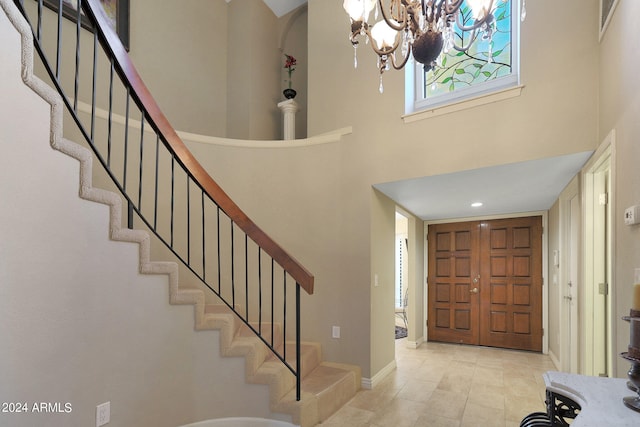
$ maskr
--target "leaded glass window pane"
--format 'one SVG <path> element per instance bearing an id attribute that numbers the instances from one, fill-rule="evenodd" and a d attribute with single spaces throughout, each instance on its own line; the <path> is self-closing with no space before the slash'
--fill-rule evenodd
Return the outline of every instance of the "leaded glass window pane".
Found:
<path id="1" fill-rule="evenodd" d="M 475 40 L 471 43 L 473 35 L 472 31 L 461 31 L 458 26 L 454 26 L 455 31 L 456 45 L 465 47 L 471 45 L 465 53 L 454 49 L 442 54 L 438 60 L 438 64 L 434 69 L 425 71 L 420 63 L 416 67 L 415 92 L 416 96 L 414 110 L 437 106 L 469 98 L 479 94 L 493 92 L 518 83 L 518 61 L 517 57 L 519 20 L 517 14 L 519 0 L 496 0 L 495 20 L 492 25 L 492 38 L 487 37 L 486 33 L 478 32 Z M 465 0 L 460 10 L 460 15 L 463 25 L 470 25 L 473 21 L 470 8 Z"/>

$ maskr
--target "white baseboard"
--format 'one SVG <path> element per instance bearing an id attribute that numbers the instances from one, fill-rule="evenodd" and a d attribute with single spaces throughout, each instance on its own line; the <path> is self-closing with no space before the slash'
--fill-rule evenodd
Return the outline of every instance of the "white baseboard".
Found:
<path id="1" fill-rule="evenodd" d="M 555 367 L 558 371 L 561 371 L 561 364 L 559 360 L 555 354 L 550 350 L 549 349 L 548 355 L 553 363 Z"/>
<path id="2" fill-rule="evenodd" d="M 425 338 L 421 337 L 416 341 L 411 341 L 407 340 L 406 343 L 406 347 L 408 348 L 415 349 L 419 347 L 424 341 L 424 339 Z"/>
<path id="3" fill-rule="evenodd" d="M 397 366 L 395 359 L 379 371 L 371 378 L 365 378 L 363 377 L 361 381 L 361 385 L 363 389 L 372 389 L 374 388 L 383 381 L 385 377 L 395 370 Z"/>

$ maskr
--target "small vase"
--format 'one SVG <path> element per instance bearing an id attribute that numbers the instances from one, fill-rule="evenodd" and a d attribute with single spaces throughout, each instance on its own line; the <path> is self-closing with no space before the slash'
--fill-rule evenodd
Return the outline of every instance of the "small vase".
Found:
<path id="1" fill-rule="evenodd" d="M 294 89 L 288 88 L 284 90 L 283 93 L 286 99 L 294 99 L 297 93 Z"/>

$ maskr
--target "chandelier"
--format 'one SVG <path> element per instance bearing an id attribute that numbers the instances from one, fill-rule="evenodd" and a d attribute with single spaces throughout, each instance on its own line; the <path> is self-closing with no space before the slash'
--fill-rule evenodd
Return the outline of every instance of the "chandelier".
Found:
<path id="1" fill-rule="evenodd" d="M 453 50 L 465 53 L 479 38 L 491 42 L 495 26 L 494 12 L 498 3 L 506 0 L 391 0 L 387 8 L 384 0 L 344 0 L 343 6 L 350 18 L 351 24 L 350 40 L 354 48 L 354 66 L 357 67 L 357 48 L 359 44 L 359 36 L 363 37 L 368 44 L 371 39 L 371 47 L 378 56 L 378 66 L 380 74 L 380 92 L 383 93 L 382 74 L 392 66 L 397 70 L 402 69 L 411 56 L 424 67 L 425 72 L 435 68 L 442 53 L 446 54 Z M 376 21 L 380 12 L 383 19 L 373 24 L 368 23 L 370 16 L 374 8 Z M 463 43 L 457 43 L 456 29 L 461 32 L 468 32 L 469 37 L 459 39 Z M 526 17 L 525 0 L 522 0 L 521 19 Z M 491 50 L 486 61 L 492 62 Z M 462 10 L 466 11 L 466 19 L 462 19 Z M 399 58 L 396 56 L 399 48 Z"/>

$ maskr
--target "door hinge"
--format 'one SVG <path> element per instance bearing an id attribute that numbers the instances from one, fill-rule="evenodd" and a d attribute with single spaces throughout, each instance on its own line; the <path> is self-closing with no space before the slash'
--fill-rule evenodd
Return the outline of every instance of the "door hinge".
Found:
<path id="1" fill-rule="evenodd" d="M 602 295 L 608 295 L 609 293 L 608 287 L 608 283 L 599 283 L 598 288 L 599 286 L 599 294 Z"/>
<path id="2" fill-rule="evenodd" d="M 603 193 L 599 194 L 599 205 L 607 205 L 608 203 L 608 193 L 604 192 L 606 193 Z"/>

